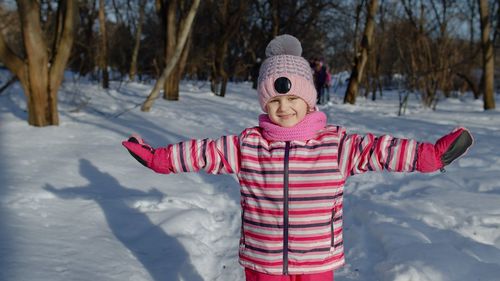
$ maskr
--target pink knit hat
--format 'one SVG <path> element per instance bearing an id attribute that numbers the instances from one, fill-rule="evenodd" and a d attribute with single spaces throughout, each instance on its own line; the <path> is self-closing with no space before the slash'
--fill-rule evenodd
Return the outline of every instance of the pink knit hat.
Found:
<path id="1" fill-rule="evenodd" d="M 301 56 L 302 52 L 301 42 L 293 36 L 285 34 L 276 37 L 269 43 L 266 49 L 266 57 L 260 69 L 258 81 L 258 88 L 259 100 L 262 110 L 266 112 L 266 104 L 272 97 L 283 95 L 294 95 L 303 99 L 308 105 L 310 109 L 314 109 L 316 105 L 316 97 L 317 95 L 313 80 L 313 72 L 308 62 Z"/>

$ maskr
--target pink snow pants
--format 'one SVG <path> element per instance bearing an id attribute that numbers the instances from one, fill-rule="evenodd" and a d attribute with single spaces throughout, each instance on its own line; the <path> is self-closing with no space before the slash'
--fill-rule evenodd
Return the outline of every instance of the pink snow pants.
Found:
<path id="1" fill-rule="evenodd" d="M 246 281 L 334 281 L 334 276 L 333 271 L 329 271 L 315 274 L 291 275 L 271 275 L 259 272 L 246 268 L 245 271 Z"/>

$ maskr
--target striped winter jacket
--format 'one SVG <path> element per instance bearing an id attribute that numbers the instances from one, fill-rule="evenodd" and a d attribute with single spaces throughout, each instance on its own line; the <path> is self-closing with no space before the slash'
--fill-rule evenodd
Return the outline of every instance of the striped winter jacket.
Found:
<path id="1" fill-rule="evenodd" d="M 270 274 L 306 274 L 317 273 L 336 269 L 344 264 L 344 255 L 342 229 L 343 190 L 346 179 L 350 176 L 368 171 L 377 171 L 384 170 L 402 172 L 415 171 L 417 142 L 413 140 L 399 139 L 387 135 L 378 137 L 371 134 L 365 136 L 355 135 L 347 135 L 344 128 L 336 126 L 327 126 L 317 134 L 315 138 L 305 141 L 269 141 L 263 137 L 261 128 L 257 127 L 244 130 L 239 136 L 225 136 L 215 140 L 193 140 L 168 146 L 171 169 L 174 173 L 198 171 L 202 169 L 209 173 L 235 173 L 239 179 L 241 191 L 242 223 L 240 245 L 240 262 L 244 267 Z"/>

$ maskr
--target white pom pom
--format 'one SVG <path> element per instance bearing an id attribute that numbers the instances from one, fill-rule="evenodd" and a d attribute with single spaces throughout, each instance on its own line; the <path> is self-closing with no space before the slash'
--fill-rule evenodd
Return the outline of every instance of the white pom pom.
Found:
<path id="1" fill-rule="evenodd" d="M 296 37 L 286 34 L 275 37 L 267 46 L 265 52 L 267 57 L 279 55 L 288 55 L 301 56 L 302 52 L 302 48 L 300 42 Z"/>

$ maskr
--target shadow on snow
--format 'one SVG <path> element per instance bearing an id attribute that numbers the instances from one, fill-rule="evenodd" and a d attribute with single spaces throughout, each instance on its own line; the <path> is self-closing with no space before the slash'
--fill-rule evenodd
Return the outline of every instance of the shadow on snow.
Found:
<path id="1" fill-rule="evenodd" d="M 43 187 L 48 191 L 63 199 L 71 199 L 82 198 L 95 201 L 103 211 L 108 224 L 113 234 L 135 257 L 143 265 L 154 281 L 168 281 L 179 280 L 181 276 L 185 281 L 199 281 L 203 280 L 191 263 L 187 252 L 176 238 L 167 234 L 163 229 L 151 221 L 148 216 L 129 206 L 126 200 L 131 198 L 144 197 L 160 200 L 165 195 L 154 189 L 147 192 L 131 189 L 121 186 L 117 180 L 108 174 L 100 171 L 88 160 L 80 159 L 80 174 L 89 180 L 90 185 L 79 187 L 56 188 L 50 185 Z M 143 230 L 138 233 L 130 230 Z"/>

